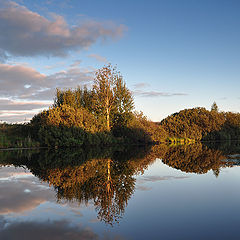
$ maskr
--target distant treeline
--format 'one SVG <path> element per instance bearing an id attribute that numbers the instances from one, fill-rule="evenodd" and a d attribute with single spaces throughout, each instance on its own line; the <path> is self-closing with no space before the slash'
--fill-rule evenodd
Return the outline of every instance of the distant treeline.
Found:
<path id="1" fill-rule="evenodd" d="M 34 116 L 30 123 L 13 125 L 5 124 L 0 124 L 0 147 L 30 147 L 37 146 L 60 147 L 83 146 L 95 145 L 94 146 L 122 144 L 131 144 L 142 145 L 163 142 L 185 143 L 189 142 L 204 141 L 240 140 L 240 113 L 220 112 L 215 102 L 213 105 L 211 111 L 201 108 L 186 109 L 171 115 L 166 118 L 159 123 L 151 122 L 141 113 L 134 112 L 134 100 L 131 92 L 126 86 L 120 73 L 110 65 L 97 70 L 92 88 L 82 87 L 78 87 L 75 89 L 67 89 L 63 90 L 57 89 L 53 105 L 48 109 Z"/>
<path id="2" fill-rule="evenodd" d="M 175 113 L 163 120 L 159 123 L 165 130 L 170 138 L 177 138 L 188 139 L 186 138 L 193 139 L 199 141 L 201 140 L 206 141 L 212 141 L 235 140 L 240 140 L 240 113 L 224 112 L 220 112 L 214 108 L 210 111 L 209 111 L 204 108 L 194 108 L 192 109 L 186 109 L 179 112 Z"/>

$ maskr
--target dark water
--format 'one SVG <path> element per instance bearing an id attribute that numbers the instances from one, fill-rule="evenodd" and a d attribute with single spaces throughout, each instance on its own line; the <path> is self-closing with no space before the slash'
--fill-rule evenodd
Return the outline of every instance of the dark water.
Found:
<path id="1" fill-rule="evenodd" d="M 222 145 L 213 144 L 209 146 L 198 144 L 186 146 L 169 146 L 163 145 L 145 148 L 99 149 L 57 150 L 44 150 L 0 151 L 0 240 L 32 239 L 36 240 L 51 239 L 55 240 L 80 239 L 181 239 L 240 239 L 240 223 L 240 143 L 226 143 Z"/>

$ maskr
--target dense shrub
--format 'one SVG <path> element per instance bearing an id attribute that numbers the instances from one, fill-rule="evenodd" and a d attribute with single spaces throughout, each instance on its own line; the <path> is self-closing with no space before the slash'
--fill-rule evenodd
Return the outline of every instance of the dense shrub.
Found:
<path id="1" fill-rule="evenodd" d="M 209 111 L 204 108 L 194 108 L 192 109 L 186 109 L 179 112 L 175 113 L 163 120 L 160 123 L 164 128 L 170 137 L 187 138 L 199 140 L 203 139 L 207 134 L 213 131 L 219 131 L 224 124 L 225 118 L 223 113 L 219 113 L 215 111 Z"/>
<path id="2" fill-rule="evenodd" d="M 53 126 L 50 125 L 46 126 L 42 126 L 39 131 L 39 134 L 38 132 L 40 142 L 44 145 L 49 146 L 69 147 L 74 146 L 82 146 L 84 142 L 85 138 L 85 132 L 80 128 L 75 127 L 59 126 Z"/>

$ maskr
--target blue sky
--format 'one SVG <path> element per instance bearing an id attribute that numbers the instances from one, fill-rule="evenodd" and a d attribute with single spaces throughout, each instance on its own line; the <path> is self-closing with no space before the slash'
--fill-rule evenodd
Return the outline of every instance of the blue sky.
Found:
<path id="1" fill-rule="evenodd" d="M 166 116 L 185 108 L 200 107 L 210 108 L 214 100 L 221 110 L 239 112 L 240 108 L 240 43 L 240 2 L 232 0 L 201 0 L 115 1 L 61 1 L 57 0 L 39 1 L 22 1 L 11 2 L 4 0 L 0 0 L 0 31 L 5 33 L 0 42 L 0 85 L 0 120 L 7 121 L 18 121 L 29 120 L 35 113 L 51 104 L 55 87 L 73 87 L 79 84 L 90 84 L 94 70 L 109 62 L 118 67 L 129 87 L 134 92 L 136 110 L 142 110 L 147 117 L 155 121 L 159 121 Z"/>

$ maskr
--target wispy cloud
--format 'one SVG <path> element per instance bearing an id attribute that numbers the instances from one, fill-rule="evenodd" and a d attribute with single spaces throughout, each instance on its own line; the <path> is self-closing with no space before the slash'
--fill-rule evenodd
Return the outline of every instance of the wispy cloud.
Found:
<path id="1" fill-rule="evenodd" d="M 133 84 L 133 89 L 132 93 L 136 96 L 143 97 L 165 97 L 182 96 L 186 96 L 189 94 L 185 93 L 178 92 L 174 93 L 168 92 L 155 91 L 146 89 L 150 87 L 150 84 L 145 82 L 141 82 L 134 85 Z"/>
<path id="2" fill-rule="evenodd" d="M 77 67 L 81 64 L 82 60 L 75 60 L 77 61 L 73 61 L 75 62 L 71 64 L 70 67 L 73 68 Z"/>
<path id="3" fill-rule="evenodd" d="M 137 185 L 136 189 L 142 191 L 148 191 L 152 189 L 153 188 L 149 186 L 145 186 L 143 185 L 149 182 L 153 182 L 152 183 L 160 181 L 164 181 L 173 180 L 183 179 L 190 178 L 187 176 L 144 176 L 137 180 Z"/>
<path id="4" fill-rule="evenodd" d="M 0 99 L 0 113 L 5 110 L 10 111 L 19 110 L 23 111 L 24 110 L 29 110 L 40 109 L 48 106 L 52 103 L 50 101 L 48 102 L 43 102 L 25 101 L 18 101 L 6 99 Z"/>
<path id="5" fill-rule="evenodd" d="M 142 83 L 138 83 L 134 85 L 133 86 L 134 89 L 140 89 L 145 88 L 150 86 L 150 84 L 148 83 L 140 82 Z"/>
<path id="6" fill-rule="evenodd" d="M 87 48 L 99 40 L 105 41 L 107 39 L 115 39 L 121 37 L 126 29 L 125 25 L 117 25 L 112 22 L 98 22 L 91 20 L 85 21 L 78 25 L 73 26 L 69 26 L 64 17 L 55 14 L 51 14 L 52 19 L 50 20 L 36 13 L 31 11 L 25 7 L 14 2 L 0 0 L 0 32 L 2 33 L 0 39 L 0 56 L 4 61 L 8 55 L 13 56 L 35 56 L 39 55 L 50 56 L 65 56 L 72 50 L 78 50 Z"/>
<path id="7" fill-rule="evenodd" d="M 30 111 L 0 111 L 0 122 L 16 123 L 21 123 L 30 121 L 34 115 L 40 112 L 40 110 L 36 110 L 34 111 L 28 110 Z"/>
<path id="8" fill-rule="evenodd" d="M 141 186 L 143 185 L 137 185 L 136 189 L 142 191 L 148 191 L 152 189 L 151 187 Z"/>
<path id="9" fill-rule="evenodd" d="M 49 70 L 57 68 L 62 67 L 67 64 L 63 61 L 59 62 L 57 62 L 57 63 L 52 65 L 48 65 L 44 66 L 44 68 Z"/>
<path id="10" fill-rule="evenodd" d="M 48 108 L 52 103 L 52 101 L 19 101 L 7 99 L 0 99 L 0 121 L 15 122 L 21 122 L 28 121 L 36 114 L 42 110 Z"/>
<path id="11" fill-rule="evenodd" d="M 227 100 L 227 97 L 222 97 L 220 98 L 218 99 L 220 100 Z"/>
<path id="12" fill-rule="evenodd" d="M 141 180 L 145 182 L 152 182 L 163 181 L 167 180 L 180 179 L 185 179 L 189 177 L 187 176 L 161 176 L 163 177 L 159 176 L 146 176 L 141 179 Z"/>
<path id="13" fill-rule="evenodd" d="M 106 58 L 96 54 L 91 54 L 87 56 L 91 58 L 92 58 L 100 62 L 107 63 L 108 62 Z"/>
<path id="14" fill-rule="evenodd" d="M 189 94 L 185 93 L 181 93 L 179 92 L 173 93 L 168 92 L 152 91 L 148 91 L 138 90 L 134 90 L 133 93 L 135 96 L 146 97 L 165 97 L 182 96 L 186 96 Z"/>

